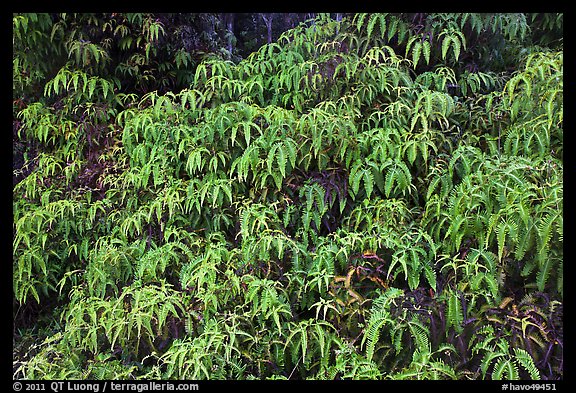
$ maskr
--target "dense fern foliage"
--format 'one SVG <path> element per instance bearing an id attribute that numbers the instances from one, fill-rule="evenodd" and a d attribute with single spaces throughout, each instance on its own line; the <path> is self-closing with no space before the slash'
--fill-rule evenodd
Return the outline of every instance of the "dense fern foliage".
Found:
<path id="1" fill-rule="evenodd" d="M 192 51 L 177 41 L 185 21 L 203 21 L 204 15 L 158 17 L 153 14 L 13 14 L 13 98 L 14 127 L 13 217 L 13 376 L 22 379 L 563 379 L 563 14 L 374 14 L 316 15 L 234 62 L 224 51 Z"/>

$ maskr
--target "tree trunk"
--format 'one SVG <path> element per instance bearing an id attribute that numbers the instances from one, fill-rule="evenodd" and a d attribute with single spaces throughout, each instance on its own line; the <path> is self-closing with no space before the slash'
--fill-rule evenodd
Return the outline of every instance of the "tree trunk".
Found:
<path id="1" fill-rule="evenodd" d="M 233 30 L 234 26 L 234 13 L 224 13 L 222 14 L 223 18 L 223 23 L 226 29 L 226 48 L 230 54 L 231 55 L 232 55 L 233 47 L 233 40 L 234 34 Z"/>
<path id="2" fill-rule="evenodd" d="M 262 13 L 260 14 L 267 28 L 267 42 L 269 45 L 272 41 L 272 22 L 274 17 L 274 13 Z"/>

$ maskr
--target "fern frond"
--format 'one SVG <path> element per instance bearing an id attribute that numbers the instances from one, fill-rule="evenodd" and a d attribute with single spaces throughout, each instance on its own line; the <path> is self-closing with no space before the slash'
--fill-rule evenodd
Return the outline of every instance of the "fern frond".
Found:
<path id="1" fill-rule="evenodd" d="M 493 369 L 492 376 L 492 380 L 503 380 L 501 379 L 510 380 L 515 380 L 519 379 L 519 375 L 517 367 L 511 359 L 500 357 L 496 362 Z"/>
<path id="2" fill-rule="evenodd" d="M 370 362 L 374 356 L 376 345 L 380 337 L 380 330 L 385 326 L 387 322 L 392 322 L 389 313 L 384 310 L 374 312 L 371 316 L 363 336 L 362 345 L 367 341 L 366 348 L 366 357 Z"/>
<path id="3" fill-rule="evenodd" d="M 461 332 L 463 328 L 462 323 L 464 319 L 460 296 L 457 292 L 451 291 L 448 295 L 447 306 L 448 304 L 447 321 L 446 328 L 454 327 L 457 332 Z"/>
<path id="4" fill-rule="evenodd" d="M 521 348 L 513 348 L 515 355 L 515 359 L 530 375 L 531 379 L 536 380 L 540 380 L 541 378 L 539 370 L 537 369 L 533 359 L 527 351 Z"/>
<path id="5" fill-rule="evenodd" d="M 419 351 L 430 352 L 431 350 L 429 339 L 429 330 L 420 321 L 415 314 L 412 319 L 409 323 L 410 332 L 416 344 L 416 350 Z"/>

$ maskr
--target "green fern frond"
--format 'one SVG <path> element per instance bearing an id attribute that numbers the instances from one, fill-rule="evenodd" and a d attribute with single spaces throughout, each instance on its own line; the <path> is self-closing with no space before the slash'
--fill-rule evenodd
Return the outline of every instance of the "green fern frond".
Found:
<path id="1" fill-rule="evenodd" d="M 366 341 L 366 357 L 370 362 L 374 356 L 376 345 L 380 337 L 380 331 L 387 323 L 392 321 L 388 312 L 384 310 L 373 313 L 372 313 L 363 337 L 362 344 L 363 346 Z"/>
<path id="2" fill-rule="evenodd" d="M 462 323 L 464 319 L 460 296 L 457 292 L 451 291 L 448 295 L 447 304 L 448 308 L 447 313 L 447 322 L 446 326 L 447 330 L 452 326 L 457 332 L 461 332 L 463 328 Z"/>
<path id="3" fill-rule="evenodd" d="M 511 359 L 507 359 L 503 357 L 499 357 L 494 366 L 493 371 L 491 376 L 493 380 L 515 380 L 519 379 L 519 375 L 517 367 Z"/>
<path id="4" fill-rule="evenodd" d="M 537 369 L 533 359 L 527 351 L 521 348 L 513 348 L 515 356 L 514 360 L 515 359 L 529 374 L 532 380 L 540 380 L 541 378 L 539 370 Z"/>

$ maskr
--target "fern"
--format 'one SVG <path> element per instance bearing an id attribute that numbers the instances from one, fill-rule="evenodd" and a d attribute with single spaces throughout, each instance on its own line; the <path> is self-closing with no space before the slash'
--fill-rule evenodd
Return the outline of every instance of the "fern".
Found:
<path id="1" fill-rule="evenodd" d="M 394 323 L 389 312 L 390 303 L 395 301 L 393 300 L 403 295 L 403 291 L 396 288 L 389 288 L 382 296 L 375 300 L 368 323 L 363 336 L 362 345 L 366 344 L 366 355 L 369 362 L 374 356 L 377 343 L 380 337 L 380 330 L 388 323 Z"/>
<path id="2" fill-rule="evenodd" d="M 541 380 L 540 373 L 536 367 L 533 359 L 527 351 L 521 348 L 513 348 L 514 352 L 514 358 L 520 365 L 524 369 L 529 373 L 531 379 L 536 380 Z"/>
<path id="3" fill-rule="evenodd" d="M 375 351 L 376 345 L 379 339 L 381 329 L 387 322 L 391 323 L 392 321 L 388 312 L 383 311 L 372 313 L 369 323 L 364 336 L 367 342 L 366 347 L 366 355 L 369 361 L 373 358 Z"/>
<path id="4" fill-rule="evenodd" d="M 446 328 L 447 330 L 452 327 L 458 332 L 462 332 L 462 323 L 464 320 L 465 316 L 463 313 L 461 302 L 461 297 L 456 291 L 452 291 L 447 294 L 447 319 Z"/>
<path id="5" fill-rule="evenodd" d="M 348 14 L 155 14 L 151 13 L 57 14 L 15 13 L 13 19 L 13 208 L 14 378 L 41 379 L 463 379 L 556 379 L 562 377 L 563 217 L 563 81 L 562 14 L 392 13 Z M 253 32 L 249 18 L 263 18 L 271 34 L 291 26 L 265 45 Z M 512 294 L 526 294 L 520 303 Z"/>
<path id="6" fill-rule="evenodd" d="M 473 353 L 480 353 L 485 352 L 481 360 L 481 369 L 484 379 L 492 368 L 491 379 L 500 379 L 517 380 L 525 377 L 520 372 L 525 371 L 530 379 L 540 379 L 540 373 L 536 366 L 532 357 L 527 351 L 521 348 L 514 348 L 510 352 L 510 346 L 506 339 L 496 337 L 495 332 L 491 325 L 479 330 L 473 338 L 473 340 L 484 334 L 483 341 L 478 341 L 472 349 Z"/>
<path id="7" fill-rule="evenodd" d="M 286 339 L 284 347 L 284 351 L 289 350 L 291 362 L 297 368 L 301 363 L 305 369 L 309 369 L 313 365 L 313 361 L 320 362 L 325 365 L 325 360 L 332 347 L 336 344 L 334 337 L 334 330 L 332 325 L 322 321 L 316 321 L 312 319 L 306 321 L 302 321 L 298 323 L 291 322 L 291 332 Z"/>
<path id="8" fill-rule="evenodd" d="M 503 379 L 512 380 L 518 379 L 518 371 L 517 367 L 511 360 L 500 357 L 496 362 L 492 374 L 492 380 L 499 380 Z"/>
<path id="9" fill-rule="evenodd" d="M 410 379 L 425 380 L 458 379 L 457 373 L 451 366 L 446 364 L 440 359 L 435 359 L 434 356 L 442 352 L 446 353 L 455 352 L 454 347 L 446 346 L 433 352 L 429 350 L 416 350 L 413 354 L 412 360 L 409 366 L 401 371 L 393 374 L 388 378 L 398 380 Z"/>
<path id="10" fill-rule="evenodd" d="M 406 164 L 402 161 L 396 160 L 395 161 L 389 160 L 383 164 L 382 169 L 386 171 L 384 190 L 386 197 L 390 197 L 392 195 L 399 195 L 400 193 L 404 196 L 411 193 L 411 186 L 412 176 Z"/>
<path id="11" fill-rule="evenodd" d="M 285 301 L 285 297 L 280 295 L 274 286 L 274 282 L 266 279 L 261 280 L 256 279 L 248 282 L 248 288 L 246 296 L 246 303 L 251 304 L 252 314 L 254 316 L 259 316 L 266 320 L 271 317 L 279 331 L 282 327 L 280 320 L 281 314 L 285 314 L 287 317 L 291 317 L 291 309 Z"/>
<path id="12" fill-rule="evenodd" d="M 227 337 L 220 327 L 225 324 L 215 319 L 210 319 L 205 325 L 205 331 L 197 337 L 180 340 L 175 340 L 174 344 L 160 357 L 160 361 L 167 366 L 165 371 L 158 375 L 164 378 L 199 379 L 210 379 L 216 376 L 220 379 L 231 377 L 235 365 L 237 366 L 237 356 L 238 350 L 234 345 L 227 341 Z M 222 353 L 218 357 L 214 358 L 208 355 L 204 350 L 208 348 L 216 353 Z"/>

